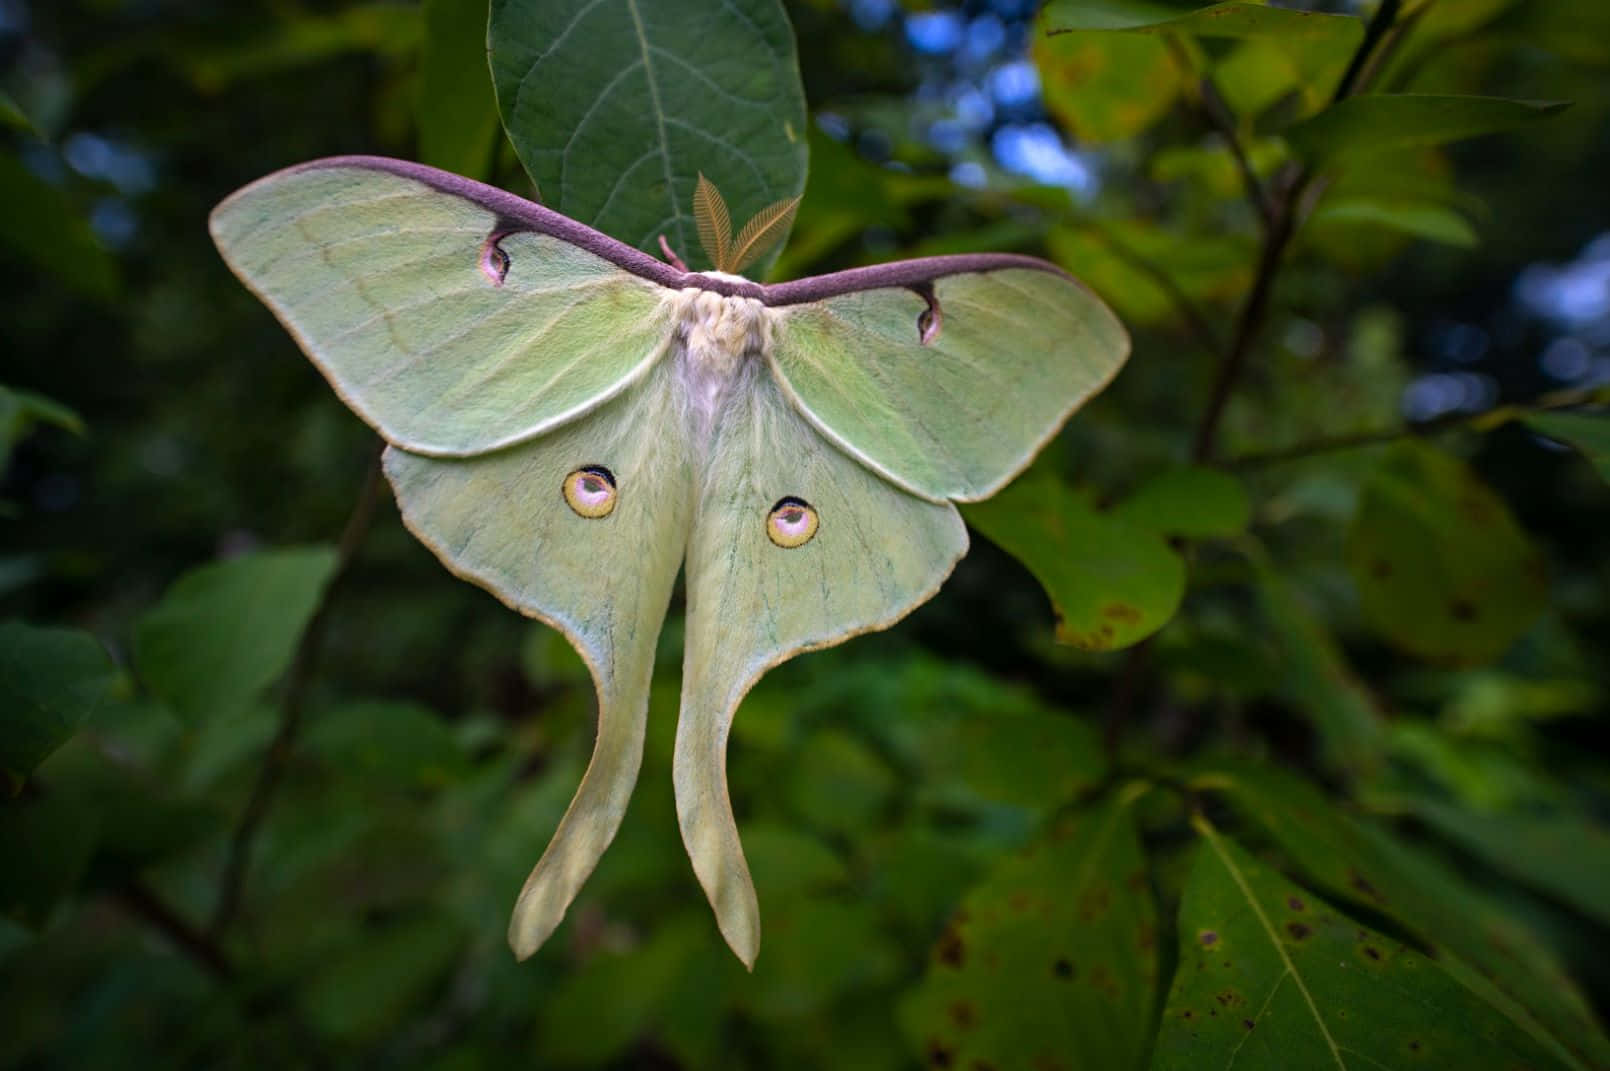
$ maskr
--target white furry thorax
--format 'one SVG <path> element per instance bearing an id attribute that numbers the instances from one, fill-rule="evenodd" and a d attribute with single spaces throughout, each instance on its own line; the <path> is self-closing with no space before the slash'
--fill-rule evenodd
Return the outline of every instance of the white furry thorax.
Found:
<path id="1" fill-rule="evenodd" d="M 677 304 L 678 374 L 698 438 L 707 438 L 730 391 L 747 364 L 767 357 L 772 344 L 771 312 L 759 299 L 725 295 L 691 287 L 677 293 L 671 300 Z M 710 277 L 739 278 L 708 271 Z"/>

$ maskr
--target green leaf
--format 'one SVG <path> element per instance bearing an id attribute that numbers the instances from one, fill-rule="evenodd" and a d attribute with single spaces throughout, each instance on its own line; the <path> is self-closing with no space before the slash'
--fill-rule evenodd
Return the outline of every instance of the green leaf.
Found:
<path id="1" fill-rule="evenodd" d="M 1149 1041 L 1157 966 L 1156 915 L 1131 808 L 1145 786 L 1132 784 L 1107 801 L 1059 822 L 1024 854 L 1006 857 L 966 898 L 934 948 L 926 975 L 899 1008 L 901 1024 L 929 1067 L 989 1067 L 1005 1071 L 1049 1067 L 1108 1070 L 1136 1067 Z"/>
<path id="2" fill-rule="evenodd" d="M 1179 910 L 1179 965 L 1163 1016 L 1151 1067 L 1157 1071 L 1227 1068 L 1279 1071 L 1295 1067 L 1369 1070 L 1418 1066 L 1481 1069 L 1566 1067 L 1533 1039 L 1499 1015 L 1436 960 L 1355 921 L 1277 874 L 1200 819 L 1194 823 L 1202 837 Z"/>
<path id="3" fill-rule="evenodd" d="M 1183 13 L 1166 5 L 1120 0 L 1056 0 L 1045 8 L 1044 20 L 1049 34 L 1060 34 L 1079 31 L 1125 31 L 1159 35 L 1175 33 L 1242 39 L 1322 39 L 1335 42 L 1335 47 L 1345 53 L 1356 47 L 1363 35 L 1363 23 L 1358 17 L 1327 14 L 1246 2 L 1218 3 Z"/>
<path id="4" fill-rule="evenodd" d="M 1478 244 L 1478 234 L 1466 215 L 1445 204 L 1421 199 L 1388 199 L 1376 197 L 1333 197 L 1324 199 L 1309 220 L 1309 226 L 1330 227 L 1338 231 L 1338 240 L 1349 240 L 1358 225 L 1378 227 L 1460 248 L 1471 248 Z"/>
<path id="5" fill-rule="evenodd" d="M 403 1018 L 438 983 L 466 942 L 456 923 L 446 918 L 427 916 L 398 923 L 366 939 L 351 941 L 337 957 L 323 964 L 300 992 L 303 1014 L 322 1032 L 342 1039 L 365 1040 L 394 1034 L 404 1027 Z"/>
<path id="6" fill-rule="evenodd" d="M 336 553 L 328 547 L 303 547 L 260 552 L 197 568 L 181 577 L 135 627 L 134 644 L 135 663 L 143 682 L 184 720 L 192 722 L 236 713 L 284 672 L 336 566 Z"/>
<path id="7" fill-rule="evenodd" d="M 315 65 L 335 56 L 361 51 L 395 59 L 410 57 L 419 50 L 422 25 L 418 6 L 387 2 L 357 3 L 329 14 L 308 13 L 295 6 L 277 10 L 278 17 L 266 26 L 260 21 L 239 24 L 238 36 L 219 45 L 212 35 L 201 37 L 198 42 L 171 49 L 172 57 L 200 89 L 213 94 L 239 82 Z"/>
<path id="8" fill-rule="evenodd" d="M 1325 760 L 1332 768 L 1354 774 L 1369 772 L 1379 765 L 1383 749 L 1382 720 L 1373 695 L 1352 669 L 1342 651 L 1321 620 L 1259 551 L 1253 554 L 1259 601 L 1280 654 L 1275 682 L 1279 694 L 1311 720 L 1319 736 Z"/>
<path id="9" fill-rule="evenodd" d="M 1573 814 L 1484 813 L 1432 798 L 1395 796 L 1375 804 L 1411 814 L 1511 878 L 1554 897 L 1602 924 L 1610 923 L 1610 832 L 1584 818 Z"/>
<path id="10" fill-rule="evenodd" d="M 1013 712 L 998 708 L 987 715 L 963 717 L 930 731 L 924 742 L 924 756 L 930 768 L 929 779 L 940 784 L 962 784 L 986 800 L 1040 811 L 1053 808 L 1098 785 L 1108 770 L 1100 733 L 1090 722 L 1065 713 Z"/>
<path id="11" fill-rule="evenodd" d="M 320 712 L 306 735 L 307 748 L 339 771 L 371 781 L 404 786 L 443 785 L 465 771 L 467 763 L 447 723 L 432 710 L 414 703 L 363 700 Z"/>
<path id="12" fill-rule="evenodd" d="M 1317 166 L 1328 167 L 1344 161 L 1352 163 L 1375 153 L 1418 146 L 1435 145 L 1524 126 L 1562 111 L 1570 102 L 1529 101 L 1475 96 L 1403 94 L 1373 94 L 1348 98 L 1285 130 L 1285 135 L 1295 151 Z"/>
<path id="13" fill-rule="evenodd" d="M 766 929 L 762 951 L 750 980 L 740 993 L 743 1005 L 755 1019 L 774 1025 L 796 1023 L 813 1011 L 829 1007 L 847 995 L 890 982 L 905 970 L 905 957 L 886 932 L 883 918 L 867 902 L 796 897 L 764 906 Z M 706 942 L 712 939 L 707 925 L 703 930 Z"/>
<path id="14" fill-rule="evenodd" d="M 1584 456 L 1606 481 L 1610 481 L 1610 414 L 1579 412 L 1539 412 L 1527 415 L 1522 419 L 1536 432 L 1569 444 Z"/>
<path id="15" fill-rule="evenodd" d="M 806 181 L 806 115 L 791 26 L 779 0 L 738 0 L 718 5 L 695 0 L 562 0 L 544 3 L 492 0 L 489 39 L 493 76 L 503 123 L 521 160 L 548 206 L 656 255 L 661 234 L 685 258 L 698 249 L 691 202 L 700 171 L 722 188 L 734 216 L 745 220 L 766 205 L 801 194 Z"/>
<path id="16" fill-rule="evenodd" d="M 1177 610 L 1185 589 L 1185 565 L 1159 534 L 1093 508 L 1054 477 L 1030 473 L 988 501 L 963 506 L 966 521 L 1025 565 L 1047 591 L 1058 615 L 1057 635 L 1059 642 L 1094 650 L 1118 649 L 1140 641 L 1164 626 Z"/>
<path id="17" fill-rule="evenodd" d="M 1049 234 L 1048 243 L 1052 258 L 1106 299 L 1124 319 L 1141 323 L 1163 323 L 1177 318 L 1181 311 L 1166 287 L 1155 277 L 1160 271 L 1182 294 L 1196 302 L 1227 301 L 1242 295 L 1251 282 L 1256 247 L 1243 237 L 1181 235 L 1141 220 L 1105 222 L 1102 227 L 1058 227 Z"/>
<path id="18" fill-rule="evenodd" d="M 74 734 L 112 696 L 121 675 L 95 637 L 75 630 L 37 627 L 14 621 L 0 622 L 0 710 L 4 710 L 4 726 L 0 733 L 0 773 L 17 782 L 27 777 L 37 765 Z"/>
<path id="19" fill-rule="evenodd" d="M 61 283 L 86 296 L 107 302 L 115 297 L 119 289 L 118 266 L 64 191 L 31 174 L 18 159 L 6 153 L 0 153 L 0 203 L 7 207 L 0 215 L 0 244 L 32 266 L 52 275 Z"/>
<path id="20" fill-rule="evenodd" d="M 1244 486 L 1235 476 L 1221 470 L 1197 466 L 1186 466 L 1168 470 L 1150 480 L 1111 510 L 1113 516 L 1152 531 L 1190 538 L 1226 538 L 1242 533 L 1251 520 L 1251 503 Z"/>
<path id="21" fill-rule="evenodd" d="M 1061 125 L 1083 143 L 1098 144 L 1135 136 L 1159 121 L 1173 105 L 1185 81 L 1181 69 L 1161 40 L 1139 35 L 1111 35 L 1100 33 L 1068 33 L 1051 36 L 1044 33 L 1045 15 L 1041 16 L 1032 40 L 1031 55 L 1039 73 L 1044 104 Z"/>
<path id="22" fill-rule="evenodd" d="M 25 131 L 32 131 L 34 126 L 10 94 L 0 91 L 0 124 Z"/>
<path id="23" fill-rule="evenodd" d="M 787 800 L 808 826 L 847 836 L 870 826 L 887 807 L 895 788 L 895 775 L 875 752 L 851 734 L 825 729 L 812 735 L 798 750 L 788 782 L 783 786 Z"/>
<path id="24" fill-rule="evenodd" d="M 96 810 L 62 794 L 49 794 L 26 800 L 0 802 L 0 858 L 6 861 L 0 869 L 0 913 L 34 930 L 43 929 L 57 903 L 76 888 L 94 852 L 99 824 Z"/>
<path id="25" fill-rule="evenodd" d="M 1557 1057 L 1578 1069 L 1610 1065 L 1610 1042 L 1599 1029 L 1587 1004 L 1552 953 L 1527 929 L 1425 854 L 1410 851 L 1376 826 L 1349 817 L 1332 801 L 1304 781 L 1271 767 L 1216 763 L 1191 782 L 1196 789 L 1222 792 L 1241 815 L 1264 830 L 1307 877 L 1328 894 L 1391 917 L 1438 952 L 1439 961 L 1460 973 L 1467 986 L 1486 987 L 1486 998 L 1508 1019 L 1552 1047 Z"/>
<path id="26" fill-rule="evenodd" d="M 488 0 L 425 0 L 423 7 L 424 32 L 418 100 L 420 159 L 425 163 L 471 177 L 485 178 L 490 170 L 494 148 L 500 132 L 496 98 L 491 85 L 487 54 Z"/>
<path id="27" fill-rule="evenodd" d="M 1346 555 L 1366 618 L 1381 635 L 1405 650 L 1429 658 L 1475 663 L 1497 659 L 1533 622 L 1547 603 L 1545 562 L 1502 502 L 1461 460 L 1419 442 L 1404 442 L 1389 449 L 1365 484 L 1347 542 Z"/>
<path id="28" fill-rule="evenodd" d="M 49 424 L 82 436 L 86 430 L 83 421 L 75 412 L 58 402 L 33 392 L 17 390 L 0 385 L 0 473 L 4 473 L 12 449 L 38 425 Z"/>

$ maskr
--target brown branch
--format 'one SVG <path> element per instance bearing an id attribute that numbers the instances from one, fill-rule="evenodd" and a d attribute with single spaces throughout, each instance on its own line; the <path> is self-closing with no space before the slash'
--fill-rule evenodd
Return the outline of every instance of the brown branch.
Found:
<path id="1" fill-rule="evenodd" d="M 379 497 L 381 465 L 378 453 L 370 464 L 338 545 L 336 567 L 319 605 L 302 636 L 287 677 L 278 728 L 263 761 L 244 810 L 232 838 L 222 874 L 209 933 L 216 936 L 230 924 L 239 910 L 254 840 L 287 767 L 301 724 L 306 693 L 322 645 L 332 593 L 346 574 L 366 535 Z"/>
<path id="2" fill-rule="evenodd" d="M 1172 58 L 1186 76 L 1195 79 L 1192 101 L 1198 114 L 1225 142 L 1239 173 L 1249 202 L 1266 230 L 1274 225 L 1275 207 L 1257 174 L 1242 143 L 1235 119 L 1211 75 L 1204 72 L 1198 76 L 1188 54 L 1174 34 L 1164 34 L 1163 38 Z"/>
<path id="3" fill-rule="evenodd" d="M 236 974 L 234 965 L 214 939 L 182 917 L 152 890 L 136 878 L 131 878 L 113 891 L 115 898 L 129 913 L 162 933 L 180 951 L 216 978 L 223 981 L 232 980 Z"/>
<path id="4" fill-rule="evenodd" d="M 1218 432 L 1225 411 L 1266 318 L 1274 284 L 1287 247 L 1314 200 L 1314 173 L 1305 166 L 1296 165 L 1287 167 L 1277 193 L 1267 204 L 1269 212 L 1253 286 L 1238 316 L 1229 347 L 1216 374 L 1192 447 L 1192 461 L 1206 463 L 1212 460 Z M 1365 73 L 1378 44 L 1386 37 L 1397 16 L 1401 0 L 1382 0 L 1336 89 L 1333 102 L 1353 94 L 1366 83 Z M 1248 189 L 1256 208 L 1265 208 Z"/>
<path id="5" fill-rule="evenodd" d="M 1391 428 L 1316 439 L 1277 449 L 1247 453 L 1226 460 L 1222 464 L 1224 468 L 1241 469 L 1258 468 L 1306 458 L 1326 453 L 1389 443 L 1408 438 L 1429 436 L 1452 430 L 1470 429 L 1488 430 L 1532 413 L 1572 408 L 1595 402 L 1599 395 L 1592 389 L 1555 392 L 1526 402 L 1499 406 L 1474 413 L 1450 413 L 1417 423 Z"/>

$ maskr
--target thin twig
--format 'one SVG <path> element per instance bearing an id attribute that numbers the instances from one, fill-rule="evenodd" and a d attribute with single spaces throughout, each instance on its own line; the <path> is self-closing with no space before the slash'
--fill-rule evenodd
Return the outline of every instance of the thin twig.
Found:
<path id="1" fill-rule="evenodd" d="M 227 955 L 212 937 L 182 917 L 152 890 L 136 878 L 132 878 L 115 889 L 114 898 L 130 913 L 164 934 L 177 949 L 219 980 L 228 981 L 235 976 L 235 967 Z"/>
<path id="2" fill-rule="evenodd" d="M 306 693 L 321 646 L 333 590 L 345 575 L 367 533 L 379 495 L 381 468 L 378 453 L 369 467 L 340 540 L 335 569 L 319 605 L 302 636 L 287 678 L 277 731 L 265 755 L 239 823 L 233 835 L 220 882 L 218 897 L 208 933 L 217 936 L 229 925 L 239 910 L 254 839 L 270 805 L 271 798 L 284 774 L 301 724 Z"/>
<path id="3" fill-rule="evenodd" d="M 1242 373 L 1249 354 L 1264 323 L 1283 256 L 1305 213 L 1311 208 L 1314 173 L 1305 166 L 1289 166 L 1278 181 L 1278 192 L 1268 202 L 1270 212 L 1252 288 L 1237 318 L 1230 345 L 1217 371 L 1192 447 L 1192 460 L 1199 463 L 1211 462 L 1224 412 Z M 1397 16 L 1401 0 L 1382 0 L 1332 98 L 1336 102 L 1354 93 L 1367 82 L 1363 76 L 1372 53 L 1387 34 Z"/>
<path id="4" fill-rule="evenodd" d="M 1250 161 L 1233 116 L 1212 76 L 1205 72 L 1198 75 L 1190 57 L 1174 33 L 1162 36 L 1175 63 L 1186 77 L 1195 79 L 1192 100 L 1199 115 L 1225 142 L 1236 166 L 1250 203 L 1266 230 L 1273 225 L 1275 210 L 1270 198 Z"/>
<path id="5" fill-rule="evenodd" d="M 1416 423 L 1391 428 L 1316 439 L 1277 449 L 1247 453 L 1225 460 L 1222 467 L 1241 470 L 1259 468 L 1332 452 L 1390 443 L 1408 438 L 1429 436 L 1452 430 L 1467 429 L 1489 430 L 1515 419 L 1523 419 L 1529 413 L 1551 411 L 1581 406 L 1596 401 L 1595 391 L 1587 390 L 1558 392 L 1523 403 L 1508 404 L 1473 413 L 1451 413 Z"/>

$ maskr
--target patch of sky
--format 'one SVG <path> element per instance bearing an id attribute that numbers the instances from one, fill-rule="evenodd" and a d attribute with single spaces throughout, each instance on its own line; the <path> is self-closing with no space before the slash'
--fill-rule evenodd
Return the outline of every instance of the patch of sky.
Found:
<path id="1" fill-rule="evenodd" d="M 959 186 L 976 189 L 985 187 L 988 182 L 988 174 L 983 165 L 975 161 L 964 161 L 953 166 L 949 172 L 949 176 L 952 182 Z"/>
<path id="2" fill-rule="evenodd" d="M 1595 237 L 1576 259 L 1563 265 L 1533 264 L 1522 271 L 1515 284 L 1516 298 L 1534 315 L 1566 329 L 1584 327 L 1610 318 L 1610 232 Z"/>
<path id="3" fill-rule="evenodd" d="M 1015 60 L 996 67 L 988 74 L 987 83 L 991 97 L 1001 108 L 1014 110 L 1038 104 L 1040 91 L 1038 74 L 1033 64 L 1026 60 Z"/>
<path id="4" fill-rule="evenodd" d="M 852 18 L 861 29 L 871 32 L 883 29 L 898 10 L 896 0 L 850 0 L 848 7 Z"/>
<path id="5" fill-rule="evenodd" d="M 956 52 L 963 42 L 966 31 L 966 23 L 961 13 L 949 11 L 916 12 L 906 18 L 905 33 L 907 41 L 915 51 L 928 55 L 946 55 Z"/>
<path id="6" fill-rule="evenodd" d="M 21 34 L 27 30 L 30 22 L 27 6 L 20 0 L 0 0 L 0 35 Z"/>
<path id="7" fill-rule="evenodd" d="M 133 240 L 138 228 L 138 219 L 129 204 L 121 198 L 109 197 L 98 200 L 91 209 L 90 224 L 96 235 L 109 247 L 115 250 L 124 248 Z"/>
<path id="8" fill-rule="evenodd" d="M 1402 411 L 1410 422 L 1422 422 L 1455 412 L 1482 412 L 1497 403 L 1500 388 L 1494 377 L 1481 373 L 1462 371 L 1436 373 L 1420 376 L 1410 383 L 1403 394 Z"/>
<path id="9" fill-rule="evenodd" d="M 144 153 L 125 143 L 90 132 L 79 132 L 71 135 L 63 142 L 62 155 L 69 166 L 83 176 L 108 182 L 125 195 L 138 195 L 153 189 L 155 182 L 155 171 L 151 161 Z"/>
<path id="10" fill-rule="evenodd" d="M 1099 185 L 1094 169 L 1082 156 L 1068 148 L 1057 131 L 1044 121 L 1026 124 L 1012 124 L 1000 127 L 991 138 L 991 149 L 996 159 L 1004 169 L 1044 184 L 1063 187 L 1082 198 L 1093 195 Z"/>

